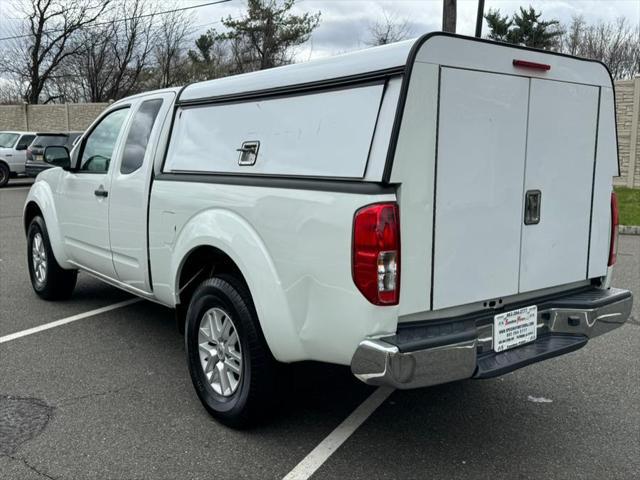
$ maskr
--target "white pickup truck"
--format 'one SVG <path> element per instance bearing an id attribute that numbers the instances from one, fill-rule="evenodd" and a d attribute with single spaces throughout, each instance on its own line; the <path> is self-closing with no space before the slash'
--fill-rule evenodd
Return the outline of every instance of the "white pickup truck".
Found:
<path id="1" fill-rule="evenodd" d="M 179 328 L 184 329 L 189 369 L 197 394 L 208 411 L 229 425 L 245 425 L 270 410 L 279 364 L 310 360 L 350 365 L 354 376 L 369 384 L 411 389 L 469 378 L 487 378 L 578 349 L 591 338 L 622 325 L 631 313 L 631 292 L 608 287 L 616 257 L 617 207 L 611 179 L 618 174 L 614 92 L 610 75 L 602 63 L 439 32 L 414 40 L 331 58 L 132 96 L 112 104 L 91 126 L 70 153 L 63 147 L 47 147 L 45 161 L 60 166 L 40 173 L 23 208 L 30 276 L 36 294 L 51 301 L 71 296 L 79 269 L 136 295 L 176 309 Z"/>

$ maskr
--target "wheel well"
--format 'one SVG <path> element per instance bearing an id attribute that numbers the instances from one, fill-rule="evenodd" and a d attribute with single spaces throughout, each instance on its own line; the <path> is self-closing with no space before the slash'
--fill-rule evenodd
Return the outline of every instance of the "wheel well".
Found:
<path id="1" fill-rule="evenodd" d="M 239 280 L 248 288 L 247 284 L 240 270 L 233 260 L 221 250 L 210 246 L 201 246 L 194 249 L 188 254 L 181 267 L 178 279 L 178 294 L 179 302 L 176 306 L 176 317 L 178 328 L 182 333 L 184 330 L 184 322 L 190 299 L 194 291 L 202 281 L 222 273 L 233 275 Z"/>
<path id="2" fill-rule="evenodd" d="M 27 205 L 25 209 L 24 216 L 24 226 L 25 232 L 27 232 L 30 224 L 33 219 L 37 216 L 43 216 L 41 210 L 35 202 L 31 201 Z"/>

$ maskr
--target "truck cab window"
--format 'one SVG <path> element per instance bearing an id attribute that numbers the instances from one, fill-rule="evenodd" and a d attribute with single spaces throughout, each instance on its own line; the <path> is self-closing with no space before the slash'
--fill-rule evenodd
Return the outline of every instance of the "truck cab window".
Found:
<path id="1" fill-rule="evenodd" d="M 108 169 L 118 137 L 129 111 L 128 107 L 110 112 L 92 131 L 87 138 L 83 148 L 80 162 L 79 171 L 89 173 L 106 173 Z"/>
<path id="2" fill-rule="evenodd" d="M 19 135 L 18 134 L 6 133 L 0 133 L 0 148 L 13 148 Z"/>
<path id="3" fill-rule="evenodd" d="M 147 146 L 154 123 L 162 103 L 162 99 L 145 100 L 134 115 L 125 145 L 120 170 L 121 174 L 129 174 L 137 170 L 142 166 Z"/>

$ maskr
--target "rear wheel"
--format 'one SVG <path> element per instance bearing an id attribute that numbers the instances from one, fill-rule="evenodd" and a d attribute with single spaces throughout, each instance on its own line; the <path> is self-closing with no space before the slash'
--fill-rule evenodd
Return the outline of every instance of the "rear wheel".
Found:
<path id="1" fill-rule="evenodd" d="M 0 187 L 4 187 L 8 182 L 10 177 L 10 171 L 9 167 L 5 164 L 0 162 Z"/>
<path id="2" fill-rule="evenodd" d="M 28 231 L 28 253 L 27 258 L 30 277 L 33 289 L 42 298 L 48 300 L 61 300 L 70 298 L 76 284 L 77 270 L 65 270 L 59 265 L 54 257 L 45 223 L 41 216 L 36 216 L 30 224 Z"/>
<path id="3" fill-rule="evenodd" d="M 185 330 L 185 337 L 188 365 L 193 384 L 202 403 L 211 415 L 227 425 L 238 428 L 247 426 L 259 420 L 274 403 L 276 363 L 271 354 L 259 328 L 257 315 L 250 294 L 244 285 L 233 276 L 223 275 L 205 281 L 194 292 L 188 309 Z"/>

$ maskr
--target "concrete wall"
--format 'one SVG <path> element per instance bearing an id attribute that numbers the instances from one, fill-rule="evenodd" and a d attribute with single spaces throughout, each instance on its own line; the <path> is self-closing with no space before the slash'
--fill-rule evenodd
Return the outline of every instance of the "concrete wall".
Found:
<path id="1" fill-rule="evenodd" d="M 18 105 L 0 105 L 0 130 L 60 131 L 83 130 L 107 107 L 108 103 L 86 103 L 80 104 Z M 613 180 L 616 185 L 640 188 L 640 78 L 615 82 L 618 134 L 619 153 L 621 169 L 621 176 Z"/>
<path id="2" fill-rule="evenodd" d="M 613 181 L 616 185 L 640 188 L 640 77 L 632 80 L 617 81 L 615 84 L 617 115 L 618 141 L 621 172 L 621 176 Z"/>
<path id="3" fill-rule="evenodd" d="M 93 121 L 109 104 L 105 103 L 84 103 L 82 104 L 58 104 L 36 105 L 0 105 L 0 130 L 53 131 L 70 131 L 86 129 Z"/>

